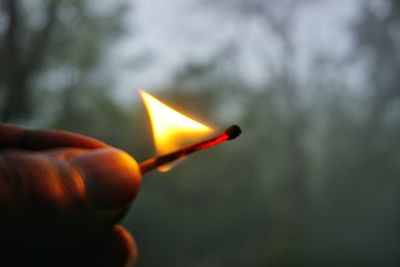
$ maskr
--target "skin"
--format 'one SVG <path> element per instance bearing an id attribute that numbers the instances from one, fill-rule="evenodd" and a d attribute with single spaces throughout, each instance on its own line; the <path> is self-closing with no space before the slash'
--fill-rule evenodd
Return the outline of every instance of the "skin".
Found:
<path id="1" fill-rule="evenodd" d="M 31 130 L 8 124 L 0 124 L 0 265 L 37 266 L 133 266 L 137 259 L 137 246 L 131 234 L 117 223 L 123 216 L 140 189 L 141 175 L 138 164 L 133 158 L 124 152 L 111 147 L 97 140 L 72 133 L 60 131 Z"/>

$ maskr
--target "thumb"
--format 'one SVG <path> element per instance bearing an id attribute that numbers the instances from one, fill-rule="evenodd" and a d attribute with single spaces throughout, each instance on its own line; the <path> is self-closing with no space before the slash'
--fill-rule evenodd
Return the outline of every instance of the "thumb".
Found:
<path id="1" fill-rule="evenodd" d="M 126 153 L 120 150 L 107 148 L 105 149 L 92 150 L 91 152 L 73 156 L 69 158 L 69 162 L 80 172 L 80 176 L 84 179 L 87 191 L 86 198 L 95 209 L 118 208 L 126 206 L 137 195 L 140 185 L 140 181 L 141 175 L 138 163 L 130 156 Z"/>
<path id="2" fill-rule="evenodd" d="M 108 232 L 112 227 L 123 215 L 140 188 L 141 173 L 136 161 L 126 153 L 112 148 L 92 150 L 72 149 L 62 149 L 44 152 L 30 152 L 19 150 L 12 150 L 0 152 L 0 218 L 0 235 L 2 239 L 1 243 L 6 247 L 6 251 L 16 251 L 21 250 L 33 257 L 38 257 L 45 252 L 47 257 L 52 253 L 56 255 L 74 247 L 83 245 L 93 238 Z"/>

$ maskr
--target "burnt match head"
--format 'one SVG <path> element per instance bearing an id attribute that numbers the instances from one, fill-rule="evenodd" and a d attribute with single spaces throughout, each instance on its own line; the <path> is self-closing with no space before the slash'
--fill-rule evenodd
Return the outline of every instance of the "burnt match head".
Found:
<path id="1" fill-rule="evenodd" d="M 241 134 L 241 130 L 239 126 L 235 125 L 232 126 L 230 126 L 227 130 L 226 128 L 225 132 L 228 136 L 229 138 L 228 140 L 234 139 L 240 135 Z"/>

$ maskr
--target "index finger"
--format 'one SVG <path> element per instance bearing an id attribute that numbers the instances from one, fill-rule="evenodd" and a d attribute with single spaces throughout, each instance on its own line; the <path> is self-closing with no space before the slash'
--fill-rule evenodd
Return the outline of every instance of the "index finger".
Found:
<path id="1" fill-rule="evenodd" d="M 41 150 L 65 147 L 72 147 L 88 149 L 92 149 L 108 147 L 108 145 L 96 139 L 69 132 L 56 130 L 41 130 L 29 129 L 14 125 L 0 123 L 0 149 L 13 148 L 17 148 L 31 150 Z"/>

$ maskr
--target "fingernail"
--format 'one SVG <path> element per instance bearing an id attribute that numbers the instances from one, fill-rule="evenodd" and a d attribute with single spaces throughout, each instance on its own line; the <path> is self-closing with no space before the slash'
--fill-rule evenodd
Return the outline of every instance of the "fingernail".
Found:
<path id="1" fill-rule="evenodd" d="M 90 202 L 98 208 L 114 208 L 121 207 L 130 203 L 136 195 L 140 187 L 141 175 L 140 169 L 138 163 L 128 154 L 120 150 L 110 148 L 93 150 L 83 155 L 71 159 L 71 162 L 80 170 L 86 181 L 87 191 L 87 195 Z"/>

